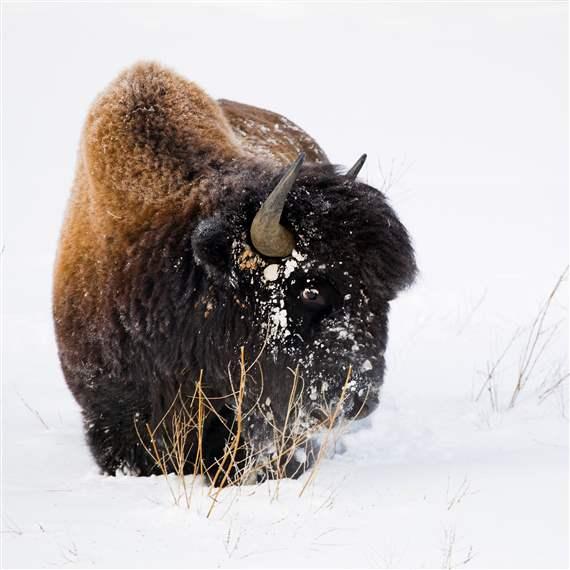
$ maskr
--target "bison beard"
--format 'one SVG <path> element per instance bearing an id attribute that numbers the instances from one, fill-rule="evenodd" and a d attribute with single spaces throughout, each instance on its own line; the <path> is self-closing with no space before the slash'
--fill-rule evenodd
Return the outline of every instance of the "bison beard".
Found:
<path id="1" fill-rule="evenodd" d="M 55 271 L 53 307 L 59 354 L 65 378 L 83 413 L 88 444 L 101 470 L 112 475 L 119 469 L 146 476 L 160 469 L 149 453 L 139 426 L 154 428 L 177 406 L 193 408 L 198 380 L 211 409 L 185 443 L 185 472 L 194 472 L 198 459 L 211 474 L 235 432 L 236 388 L 242 346 L 249 363 L 257 359 L 246 378 L 242 403 L 248 417 L 239 433 L 240 453 L 271 453 L 272 429 L 310 430 L 319 425 L 323 410 L 340 403 L 344 418 L 364 417 L 376 407 L 383 378 L 389 304 L 399 291 L 412 283 L 416 270 L 410 238 L 381 192 L 355 179 L 362 161 L 346 174 L 329 164 L 325 154 L 308 135 L 288 120 L 274 113 L 227 101 L 215 102 L 195 85 L 156 64 L 142 63 L 124 72 L 94 103 L 84 127 L 76 176 L 61 237 Z M 301 151 L 306 154 L 304 165 L 299 157 L 276 220 L 293 240 L 281 256 L 252 237 L 252 224 L 262 205 L 284 178 Z M 294 427 L 289 425 L 292 391 L 297 404 Z M 284 473 L 295 476 L 310 464 L 309 460 Z M 164 445 L 164 436 L 157 436 L 154 445 Z"/>

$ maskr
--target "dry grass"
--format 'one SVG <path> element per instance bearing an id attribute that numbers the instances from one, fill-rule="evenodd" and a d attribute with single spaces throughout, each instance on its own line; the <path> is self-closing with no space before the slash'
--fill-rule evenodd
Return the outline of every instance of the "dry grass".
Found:
<path id="1" fill-rule="evenodd" d="M 458 549 L 456 531 L 455 527 L 444 528 L 444 535 L 442 551 L 443 553 L 441 568 L 449 570 L 460 568 L 469 564 L 473 560 L 474 556 L 473 550 L 471 546 L 466 549 Z M 459 550 L 463 551 L 460 553 L 457 551 Z"/>
<path id="2" fill-rule="evenodd" d="M 230 401 L 234 419 L 229 423 L 216 411 L 219 407 L 204 391 L 204 373 L 200 373 L 192 394 L 186 395 L 179 390 L 170 406 L 156 426 L 146 424 L 143 434 L 137 429 L 139 440 L 163 476 L 175 504 L 183 503 L 190 509 L 196 480 L 205 475 L 208 482 L 207 496 L 210 500 L 207 516 L 211 516 L 219 502 L 223 488 L 230 485 L 240 488 L 257 483 L 260 475 L 275 482 L 270 488 L 271 500 L 278 499 L 282 479 L 300 474 L 305 465 L 295 458 L 295 451 L 309 447 L 316 434 L 320 434 L 320 442 L 310 471 L 299 492 L 300 497 L 315 480 L 322 462 L 334 445 L 337 432 L 343 430 L 342 409 L 348 395 L 352 371 L 349 366 L 339 398 L 334 403 L 320 409 L 323 420 L 307 422 L 303 405 L 304 384 L 298 367 L 289 370 L 292 380 L 287 411 L 283 425 L 278 424 L 270 411 L 264 410 L 259 401 L 247 408 L 245 404 L 248 385 L 253 382 L 262 397 L 259 385 L 263 386 L 263 374 L 258 357 L 248 364 L 242 346 L 239 361 L 239 378 L 234 381 L 228 366 L 228 374 L 231 393 L 222 398 L 226 404 Z M 216 415 L 227 434 L 224 450 L 214 465 L 207 465 L 204 459 L 204 424 L 211 414 Z M 271 441 L 263 448 L 254 450 L 243 436 L 247 418 L 255 412 L 261 416 L 272 433 Z"/>
<path id="3" fill-rule="evenodd" d="M 553 368 L 551 373 L 547 375 L 538 390 L 538 394 L 539 404 L 543 403 L 546 399 L 555 394 L 561 397 L 562 408 L 561 410 L 563 415 L 565 415 L 565 410 L 564 406 L 566 402 L 563 391 L 561 389 L 568 379 L 570 375 L 569 371 L 565 371 L 564 365 L 560 364 L 556 364 Z"/>
<path id="4" fill-rule="evenodd" d="M 508 394 L 508 404 L 505 409 L 514 408 L 523 392 L 528 389 L 531 379 L 535 377 L 539 365 L 543 364 L 545 353 L 555 338 L 559 334 L 563 322 L 559 321 L 549 325 L 548 318 L 552 304 L 563 283 L 568 279 L 568 265 L 557 280 L 528 329 L 521 348 L 513 387 Z M 483 394 L 487 392 L 491 407 L 494 412 L 499 412 L 502 407 L 499 398 L 497 371 L 505 359 L 512 354 L 513 348 L 524 332 L 521 328 L 517 328 L 498 358 L 492 362 L 488 363 L 483 382 L 474 400 L 479 401 Z M 563 367 L 557 366 L 539 388 L 538 398 L 540 403 L 553 394 L 558 393 L 570 375 Z"/>
<path id="5" fill-rule="evenodd" d="M 497 371 L 507 355 L 509 354 L 515 342 L 520 336 L 522 331 L 519 328 L 514 333 L 498 358 L 492 362 L 487 363 L 487 369 L 485 373 L 485 378 L 475 398 L 475 401 L 479 401 L 483 394 L 487 392 L 489 399 L 490 406 L 494 412 L 498 412 L 500 407 L 499 400 L 498 389 L 496 380 L 497 376 Z"/>
<path id="6" fill-rule="evenodd" d="M 447 498 L 447 510 L 450 511 L 456 507 L 469 495 L 475 494 L 471 489 L 471 485 L 466 476 L 462 482 L 455 491 L 451 491 L 450 486 L 450 482 L 448 478 L 448 484 L 446 496 Z"/>
<path id="7" fill-rule="evenodd" d="M 521 355 L 516 384 L 512 393 L 509 408 L 513 408 L 520 394 L 527 384 L 544 352 L 554 337 L 558 332 L 561 324 L 559 321 L 550 327 L 545 327 L 545 321 L 554 298 L 561 286 L 568 276 L 568 267 L 566 267 L 548 296 L 533 322 L 530 328 L 524 348 Z"/>

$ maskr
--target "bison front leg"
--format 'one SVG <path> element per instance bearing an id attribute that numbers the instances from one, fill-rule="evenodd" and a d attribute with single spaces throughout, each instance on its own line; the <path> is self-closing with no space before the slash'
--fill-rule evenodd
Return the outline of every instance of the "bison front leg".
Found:
<path id="1" fill-rule="evenodd" d="M 87 442 L 95 460 L 103 473 L 109 475 L 115 475 L 119 472 L 125 474 L 143 476 L 160 473 L 160 469 L 157 463 L 148 452 L 148 448 L 144 440 L 139 437 L 136 424 L 144 427 L 144 422 L 139 421 L 138 413 L 109 414 L 99 411 L 84 410 L 84 425 Z"/>

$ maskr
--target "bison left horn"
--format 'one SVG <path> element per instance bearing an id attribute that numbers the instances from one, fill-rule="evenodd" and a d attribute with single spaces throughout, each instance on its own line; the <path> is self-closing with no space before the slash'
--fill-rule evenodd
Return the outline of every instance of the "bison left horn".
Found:
<path id="1" fill-rule="evenodd" d="M 256 215 L 251 225 L 250 232 L 252 242 L 256 250 L 267 257 L 286 257 L 290 255 L 295 245 L 294 236 L 280 224 L 280 220 L 287 196 L 297 177 L 305 157 L 304 153 L 300 153 L 297 159 L 290 165 L 277 185 L 263 203 Z"/>
<path id="2" fill-rule="evenodd" d="M 363 154 L 349 170 L 346 174 L 346 177 L 352 181 L 355 180 L 364 164 L 368 155 Z"/>

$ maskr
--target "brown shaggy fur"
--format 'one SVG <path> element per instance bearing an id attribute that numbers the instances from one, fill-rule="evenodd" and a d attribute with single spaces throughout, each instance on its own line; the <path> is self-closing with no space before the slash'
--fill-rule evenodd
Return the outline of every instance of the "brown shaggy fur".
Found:
<path id="1" fill-rule="evenodd" d="M 212 206 L 211 186 L 201 184 L 201 180 L 220 165 L 255 155 L 278 165 L 289 163 L 304 149 L 308 161 L 328 162 L 325 154 L 311 137 L 289 120 L 275 113 L 227 100 L 214 101 L 197 85 L 155 63 L 142 62 L 126 70 L 97 98 L 89 112 L 82 135 L 78 163 L 59 246 L 55 269 L 53 302 L 58 336 L 65 336 L 67 345 L 75 329 L 74 323 L 89 321 L 93 301 L 97 304 L 98 283 L 108 269 L 104 260 L 127 250 L 142 232 L 182 210 L 194 215 L 208 214 Z M 264 133 L 271 127 L 273 131 L 269 142 Z M 202 158 L 200 162 L 188 160 L 190 156 Z"/>

